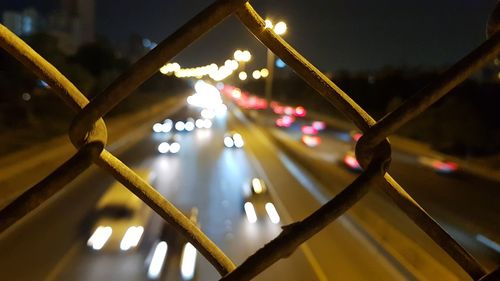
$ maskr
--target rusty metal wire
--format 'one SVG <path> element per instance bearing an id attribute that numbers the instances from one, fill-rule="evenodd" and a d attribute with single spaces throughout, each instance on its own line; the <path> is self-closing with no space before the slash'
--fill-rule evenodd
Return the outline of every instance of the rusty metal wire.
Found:
<path id="1" fill-rule="evenodd" d="M 498 268 L 488 274 L 478 262 L 431 218 L 425 211 L 387 172 L 390 163 L 391 149 L 387 137 L 409 121 L 420 114 L 479 69 L 497 57 L 500 52 L 500 4 L 496 7 L 488 24 L 488 39 L 480 46 L 454 65 L 431 84 L 423 89 L 392 112 L 377 122 L 343 91 L 273 31 L 266 28 L 263 20 L 246 0 L 218 0 L 190 20 L 141 59 L 119 77 L 90 103 L 82 93 L 52 65 L 6 28 L 0 24 L 0 46 L 40 78 L 47 82 L 55 92 L 76 114 L 68 133 L 78 152 L 53 172 L 20 196 L 0 212 L 0 234 L 53 196 L 72 180 L 94 163 L 112 175 L 188 239 L 217 270 L 223 280 L 249 280 L 279 260 L 288 256 L 298 247 L 349 209 L 372 188 L 380 188 L 431 238 L 475 280 L 495 280 L 500 274 Z M 102 117 L 148 79 L 165 63 L 231 14 L 235 14 L 253 35 L 284 61 L 315 90 L 350 119 L 364 133 L 356 148 L 356 155 L 365 170 L 356 180 L 328 202 L 303 220 L 284 227 L 282 233 L 251 256 L 238 267 L 194 224 L 171 203 L 118 159 L 105 149 L 107 138 L 106 128 Z"/>

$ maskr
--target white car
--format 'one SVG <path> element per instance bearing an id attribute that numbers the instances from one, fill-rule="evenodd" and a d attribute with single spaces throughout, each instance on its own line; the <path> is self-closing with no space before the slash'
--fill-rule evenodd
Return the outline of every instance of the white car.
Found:
<path id="1" fill-rule="evenodd" d="M 257 222 L 259 217 L 263 218 L 268 217 L 272 223 L 277 224 L 280 222 L 280 217 L 274 205 L 271 200 L 266 183 L 262 179 L 258 178 L 253 178 L 250 182 L 248 186 L 245 190 L 243 205 L 243 209 L 246 215 L 248 222 L 253 224 Z"/>
<path id="2" fill-rule="evenodd" d="M 151 208 L 145 204 L 142 200 L 137 197 L 119 182 L 115 182 L 101 198 L 98 202 L 95 211 L 95 218 L 92 230 L 91 235 L 87 241 L 87 246 L 96 251 L 109 251 L 114 252 L 121 251 L 123 252 L 131 250 L 137 247 L 141 241 L 145 227 L 151 215 Z M 138 174 L 144 178 L 148 177 L 149 173 L 145 171 L 139 171 Z"/>
<path id="3" fill-rule="evenodd" d="M 183 236 L 167 222 L 164 222 L 161 231 L 159 239 L 152 249 L 146 262 L 148 268 L 147 273 L 148 278 L 153 280 L 160 279 L 163 275 L 167 275 L 166 270 L 174 270 L 173 265 L 177 263 L 172 263 L 173 259 L 169 259 L 168 256 L 175 256 L 179 255 L 178 272 L 182 280 L 194 280 L 196 273 L 196 262 L 198 253 L 195 247 Z M 198 212 L 198 208 L 192 208 L 190 218 L 192 222 L 199 226 L 197 220 Z M 167 266 L 166 264 L 168 259 L 171 262 Z"/>

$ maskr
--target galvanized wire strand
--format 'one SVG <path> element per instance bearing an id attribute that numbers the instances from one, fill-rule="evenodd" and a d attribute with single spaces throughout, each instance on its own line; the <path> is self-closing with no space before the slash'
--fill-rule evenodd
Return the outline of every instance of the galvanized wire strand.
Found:
<path id="1" fill-rule="evenodd" d="M 76 139 L 81 139 L 85 132 L 89 131 L 91 124 L 103 116 L 134 91 L 138 87 L 155 73 L 167 62 L 188 46 L 226 18 L 235 10 L 246 2 L 246 0 L 218 0 L 206 8 L 190 20 L 171 35 L 165 39 L 152 50 L 136 62 L 100 94 L 96 96 L 94 100 L 74 119 L 70 129 L 71 135 L 74 135 Z"/>
<path id="2" fill-rule="evenodd" d="M 87 105 L 89 101 L 72 83 L 51 64 L 41 56 L 27 44 L 4 26 L 0 24 L 0 47 L 4 49 L 31 71 L 50 86 L 52 91 L 68 105 L 73 111 L 77 112 Z M 92 123 L 88 131 L 83 132 L 80 138 L 70 138 L 75 146 L 79 147 L 85 144 L 98 140 L 105 145 L 107 138 L 107 134 L 106 127 L 102 119 L 96 119 L 97 123 Z"/>
<path id="3" fill-rule="evenodd" d="M 222 276 L 235 269 L 234 263 L 188 218 L 170 202 L 127 166 L 105 149 L 96 163 L 102 168 L 107 171 L 133 193 L 142 200 L 173 227 L 189 240 L 197 249 L 216 269 Z"/>
<path id="4" fill-rule="evenodd" d="M 27 67 L 31 71 L 48 84 L 55 93 L 74 111 L 78 111 L 86 105 L 88 104 L 88 99 L 62 74 L 52 65 L 48 62 L 20 38 L 4 26 L 0 24 L 0 46 L 4 49 L 17 60 Z"/>

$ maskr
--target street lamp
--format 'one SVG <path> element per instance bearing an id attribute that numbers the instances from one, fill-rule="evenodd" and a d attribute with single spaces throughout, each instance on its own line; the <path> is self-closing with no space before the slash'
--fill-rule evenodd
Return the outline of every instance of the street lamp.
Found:
<path id="1" fill-rule="evenodd" d="M 274 69 L 275 55 L 268 47 L 267 52 L 267 69 L 261 69 L 261 75 L 263 78 L 267 78 L 265 84 L 265 95 L 269 110 L 271 110 L 270 106 L 272 98 L 272 88 L 274 73 Z M 275 24 L 269 19 L 265 19 L 265 29 L 272 29 L 277 35 L 281 35 L 285 34 L 287 30 L 287 26 L 285 22 L 281 21 Z"/>

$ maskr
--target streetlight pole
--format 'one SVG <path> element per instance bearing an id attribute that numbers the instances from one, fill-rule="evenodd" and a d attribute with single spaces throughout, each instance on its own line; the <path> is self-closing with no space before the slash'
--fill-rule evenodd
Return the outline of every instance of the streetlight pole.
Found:
<path id="1" fill-rule="evenodd" d="M 268 48 L 267 51 L 267 62 L 266 67 L 268 70 L 268 77 L 266 78 L 265 85 L 265 96 L 269 110 L 271 110 L 272 91 L 274 72 L 274 66 L 275 56 L 273 52 Z"/>
<path id="2" fill-rule="evenodd" d="M 267 67 L 269 74 L 266 79 L 265 86 L 265 96 L 269 110 L 271 110 L 272 92 L 273 83 L 275 66 L 275 56 L 273 52 L 267 47 Z M 287 24 L 282 21 L 278 22 L 274 26 L 270 19 L 266 19 L 265 24 L 266 28 L 271 28 L 278 35 L 283 35 L 287 29 Z"/>

